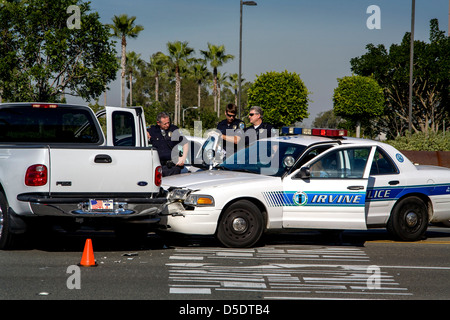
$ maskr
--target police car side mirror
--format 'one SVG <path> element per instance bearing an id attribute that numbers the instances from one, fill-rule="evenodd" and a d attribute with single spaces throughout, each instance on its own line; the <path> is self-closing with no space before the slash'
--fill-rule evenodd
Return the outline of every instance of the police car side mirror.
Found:
<path id="1" fill-rule="evenodd" d="M 310 168 L 308 167 L 303 167 L 300 169 L 299 176 L 302 179 L 309 179 L 311 175 L 310 170 Z"/>
<path id="2" fill-rule="evenodd" d="M 208 149 L 210 150 L 205 151 L 205 155 L 204 159 L 207 164 L 209 164 L 213 163 L 213 161 L 216 155 L 215 151 L 212 149 Z"/>

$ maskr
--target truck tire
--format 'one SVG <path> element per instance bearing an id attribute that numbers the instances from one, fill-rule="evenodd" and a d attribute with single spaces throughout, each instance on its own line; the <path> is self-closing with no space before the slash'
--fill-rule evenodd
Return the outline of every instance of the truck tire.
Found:
<path id="1" fill-rule="evenodd" d="M 238 247 L 242 248 L 254 246 L 260 239 L 264 230 L 264 219 L 262 214 L 258 207 L 251 202 L 246 200 L 242 200 L 233 204 L 225 210 L 220 219 L 219 222 L 216 235 L 218 240 L 226 247 Z"/>
<path id="2" fill-rule="evenodd" d="M 428 212 L 426 204 L 419 198 L 414 196 L 410 196 L 401 200 L 395 205 L 388 222 L 387 226 L 387 230 L 397 238 L 404 241 L 416 241 L 421 239 L 427 230 L 428 222 Z"/>
<path id="3" fill-rule="evenodd" d="M 8 211 L 8 204 L 6 198 L 3 193 L 0 193 L 0 250 L 8 249 L 12 247 L 15 234 L 12 232 L 10 215 Z"/>

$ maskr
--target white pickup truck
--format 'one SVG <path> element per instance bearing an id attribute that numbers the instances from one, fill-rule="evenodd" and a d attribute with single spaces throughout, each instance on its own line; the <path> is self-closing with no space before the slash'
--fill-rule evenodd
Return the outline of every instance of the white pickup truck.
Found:
<path id="1" fill-rule="evenodd" d="M 159 220 L 158 215 L 166 201 L 161 185 L 161 168 L 157 151 L 148 146 L 144 115 L 141 107 L 127 108 L 107 107 L 96 114 L 88 107 L 83 106 L 48 103 L 13 103 L 0 105 L 0 249 L 5 249 L 11 246 L 18 234 L 24 233 L 33 222 L 53 223 L 72 228 L 88 224 L 109 223 L 118 229 L 125 230 L 131 225 L 148 226 L 156 225 Z"/>

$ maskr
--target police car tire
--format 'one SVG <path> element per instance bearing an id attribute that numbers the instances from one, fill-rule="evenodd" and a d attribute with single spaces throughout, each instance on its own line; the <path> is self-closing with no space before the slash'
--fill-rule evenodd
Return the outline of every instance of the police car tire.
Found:
<path id="1" fill-rule="evenodd" d="M 264 227 L 264 219 L 262 214 L 258 207 L 250 201 L 244 200 L 240 200 L 227 208 L 221 216 L 218 226 L 216 235 L 218 240 L 226 247 L 235 247 L 246 248 L 254 246 L 260 239 L 263 233 Z"/>
<path id="2" fill-rule="evenodd" d="M 404 241 L 416 241 L 421 239 L 426 231 L 428 224 L 428 212 L 426 204 L 419 198 L 412 195 L 411 197 L 405 198 L 399 201 L 395 206 L 392 212 L 387 225 L 387 230 L 397 238 Z"/>

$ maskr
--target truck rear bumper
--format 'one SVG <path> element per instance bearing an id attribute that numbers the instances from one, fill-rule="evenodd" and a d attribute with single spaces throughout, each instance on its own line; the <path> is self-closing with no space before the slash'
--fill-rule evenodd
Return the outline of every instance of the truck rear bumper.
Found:
<path id="1" fill-rule="evenodd" d="M 40 216 L 57 216 L 90 217 L 120 217 L 129 218 L 133 217 L 154 216 L 158 215 L 165 207 L 167 200 L 163 192 L 152 194 L 138 194 L 134 193 L 130 194 L 98 193 L 100 194 L 66 194 L 29 193 L 17 195 L 17 200 L 29 203 L 34 214 Z"/>

